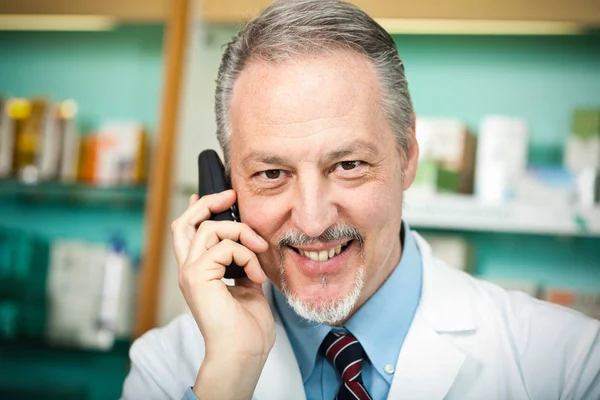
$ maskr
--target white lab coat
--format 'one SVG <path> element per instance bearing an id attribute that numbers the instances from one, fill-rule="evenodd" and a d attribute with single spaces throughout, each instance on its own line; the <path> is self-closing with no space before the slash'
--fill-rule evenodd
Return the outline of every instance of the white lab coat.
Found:
<path id="1" fill-rule="evenodd" d="M 540 400 L 563 399 L 600 399 L 600 323 L 571 310 L 537 300 L 519 292 L 510 292 L 451 268 L 432 256 L 430 246 L 414 232 L 423 260 L 423 284 L 421 300 L 398 359 L 388 399 L 487 399 L 536 399 Z M 187 314 L 177 318 L 164 328 L 152 330 L 134 343 L 130 351 L 131 369 L 124 385 L 123 398 L 127 400 L 142 399 L 181 399 L 186 388 L 193 385 L 204 354 L 203 340 L 192 316 Z M 276 340 L 257 385 L 253 398 L 259 400 L 287 399 L 305 399 L 301 375 L 291 346 L 279 317 L 272 307 L 275 320 Z M 271 288 L 266 287 L 267 298 L 272 306 Z"/>

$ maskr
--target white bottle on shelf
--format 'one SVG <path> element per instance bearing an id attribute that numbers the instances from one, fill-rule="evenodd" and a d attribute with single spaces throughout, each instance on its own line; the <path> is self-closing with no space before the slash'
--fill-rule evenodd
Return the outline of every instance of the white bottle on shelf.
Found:
<path id="1" fill-rule="evenodd" d="M 130 269 L 130 260 L 125 250 L 125 243 L 121 238 L 117 237 L 111 240 L 104 268 L 103 280 L 98 318 L 97 343 L 99 348 L 109 349 L 113 345 L 119 319 L 119 311 L 120 299 L 124 292 L 123 287 L 123 277 L 125 272 Z"/>

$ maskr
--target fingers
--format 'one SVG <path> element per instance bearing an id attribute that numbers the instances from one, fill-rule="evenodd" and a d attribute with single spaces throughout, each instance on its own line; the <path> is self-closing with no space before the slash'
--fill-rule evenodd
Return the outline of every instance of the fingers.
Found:
<path id="1" fill-rule="evenodd" d="M 192 261 L 202 256 L 202 254 L 223 240 L 228 239 L 236 242 L 239 241 L 247 248 L 256 253 L 260 253 L 266 251 L 268 247 L 268 243 L 246 224 L 230 221 L 218 221 L 205 220 L 200 226 L 191 244 L 186 262 Z"/>
<path id="2" fill-rule="evenodd" d="M 266 277 L 258 261 L 256 254 L 244 246 L 229 239 L 225 239 L 209 249 L 197 260 L 184 266 L 180 272 L 180 276 L 187 280 L 192 279 L 196 282 L 203 283 L 213 280 L 221 280 L 224 276 L 226 267 L 233 263 L 244 269 L 249 280 L 259 285 L 266 281 Z"/>
<path id="3" fill-rule="evenodd" d="M 198 200 L 196 194 L 190 197 L 189 205 L 185 212 L 171 224 L 174 251 L 180 268 L 185 261 L 192 241 L 196 233 L 196 227 L 202 222 L 210 218 L 211 213 L 218 213 L 226 210 L 234 204 L 237 196 L 233 190 L 228 190 L 223 192 L 204 196 Z"/>
<path id="4" fill-rule="evenodd" d="M 254 289 L 260 291 L 262 291 L 261 286 L 261 284 L 254 282 L 248 278 L 237 278 L 239 279 L 235 279 L 235 286 L 238 287 L 244 287 Z"/>
<path id="5" fill-rule="evenodd" d="M 189 199 L 188 208 L 198 201 L 199 200 L 199 196 L 196 194 L 192 194 Z"/>

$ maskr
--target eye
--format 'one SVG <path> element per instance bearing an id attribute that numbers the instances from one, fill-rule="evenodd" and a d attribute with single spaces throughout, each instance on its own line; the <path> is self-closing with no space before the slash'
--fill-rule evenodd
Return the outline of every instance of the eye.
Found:
<path id="1" fill-rule="evenodd" d="M 343 161 L 336 164 L 335 165 L 332 169 L 332 170 L 345 171 L 350 171 L 356 169 L 362 165 L 364 163 L 361 161 Z"/>
<path id="2" fill-rule="evenodd" d="M 268 180 L 274 180 L 280 178 L 281 176 L 282 171 L 277 169 L 271 169 L 273 170 L 268 170 L 260 172 L 259 175 L 264 178 Z"/>

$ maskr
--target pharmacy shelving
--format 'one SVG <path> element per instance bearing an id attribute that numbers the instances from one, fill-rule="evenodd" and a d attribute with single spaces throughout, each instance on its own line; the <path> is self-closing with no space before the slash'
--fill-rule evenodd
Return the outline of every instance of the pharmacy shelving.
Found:
<path id="1" fill-rule="evenodd" d="M 146 185 L 130 186 L 102 186 L 70 183 L 48 182 L 29 184 L 15 180 L 0 180 L 0 199 L 14 199 L 18 201 L 29 203 L 57 203 L 87 206 L 138 208 L 143 208 L 146 198 Z"/>
<path id="2" fill-rule="evenodd" d="M 450 194 L 423 194 L 409 191 L 405 193 L 403 211 L 405 220 L 413 227 L 443 230 L 507 232 L 527 234 L 535 234 L 600 237 L 600 207 L 591 208 L 575 207 L 549 208 L 515 202 L 509 202 L 501 204 L 486 204 L 479 201 L 473 196 Z"/>

